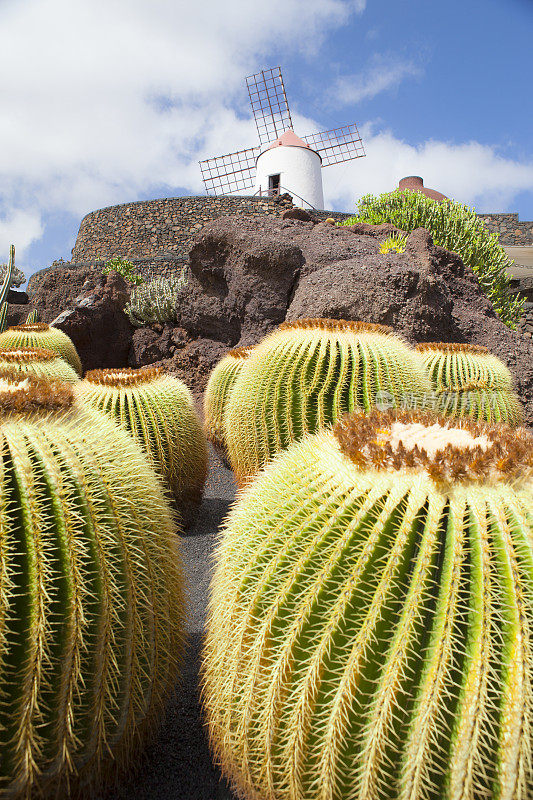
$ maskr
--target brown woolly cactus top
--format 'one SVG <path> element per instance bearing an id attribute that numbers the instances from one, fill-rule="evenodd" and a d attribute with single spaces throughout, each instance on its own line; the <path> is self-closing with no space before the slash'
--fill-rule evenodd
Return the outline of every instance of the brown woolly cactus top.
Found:
<path id="1" fill-rule="evenodd" d="M 335 425 L 333 431 L 343 453 L 360 469 L 375 468 L 388 470 L 409 469 L 427 472 L 432 479 L 440 483 L 450 483 L 458 481 L 474 481 L 483 482 L 525 480 L 533 478 L 533 437 L 523 428 L 511 428 L 503 424 L 491 425 L 466 419 L 441 418 L 427 412 L 390 410 L 386 412 L 373 411 L 367 414 L 359 413 L 346 416 Z"/>
<path id="2" fill-rule="evenodd" d="M 430 350 L 449 353 L 458 352 L 477 354 L 488 354 L 489 350 L 483 346 L 471 344 L 438 342 L 418 343 L 415 348 L 418 352 L 422 352 Z"/>
<path id="3" fill-rule="evenodd" d="M 32 324 L 24 324 L 11 326 L 7 329 L 13 331 L 34 332 L 41 332 L 49 330 L 50 326 L 46 323 L 34 323 Z"/>
<path id="4" fill-rule="evenodd" d="M 17 349 L 0 349 L 0 360 L 6 362 L 19 363 L 39 361 L 51 361 L 61 358 L 57 352 L 42 348 L 19 348 Z"/>
<path id="5" fill-rule="evenodd" d="M 377 333 L 385 335 L 389 335 L 393 333 L 393 329 L 388 326 L 358 321 L 349 321 L 341 319 L 314 318 L 308 319 L 300 319 L 289 322 L 282 322 L 277 330 L 302 329 L 309 329 L 318 328 L 327 331 L 335 332 L 338 331 L 342 332 L 347 331 L 358 333 Z"/>
<path id="6" fill-rule="evenodd" d="M 226 355 L 237 359 L 240 358 L 244 359 L 249 356 L 253 349 L 252 347 L 238 347 L 240 348 L 235 348 L 229 351 Z"/>
<path id="7" fill-rule="evenodd" d="M 100 370 L 91 370 L 86 373 L 84 377 L 87 382 L 95 384 L 113 387 L 123 387 L 134 386 L 150 382 L 164 375 L 165 374 L 161 368 L 153 368 L 141 369 L 123 368 Z"/>
<path id="8" fill-rule="evenodd" d="M 32 376 L 21 377 L 19 373 L 15 373 L 8 370 L 0 370 L 0 413 L 5 414 L 38 411 L 61 411 L 70 408 L 74 401 L 74 394 L 70 384 L 58 381 L 39 379 Z"/>

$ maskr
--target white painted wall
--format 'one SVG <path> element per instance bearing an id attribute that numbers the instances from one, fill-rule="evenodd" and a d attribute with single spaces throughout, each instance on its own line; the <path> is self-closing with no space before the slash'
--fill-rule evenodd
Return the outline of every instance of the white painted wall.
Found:
<path id="1" fill-rule="evenodd" d="M 319 155 L 309 148 L 296 146 L 279 145 L 268 149 L 259 155 L 256 162 L 256 190 L 261 189 L 263 194 L 267 194 L 269 185 L 268 176 L 274 174 L 280 173 L 281 191 L 295 192 L 294 205 L 306 208 L 313 207 L 318 210 L 324 210 L 324 204 L 321 171 L 321 160 Z M 298 198 L 303 198 L 304 203 Z"/>

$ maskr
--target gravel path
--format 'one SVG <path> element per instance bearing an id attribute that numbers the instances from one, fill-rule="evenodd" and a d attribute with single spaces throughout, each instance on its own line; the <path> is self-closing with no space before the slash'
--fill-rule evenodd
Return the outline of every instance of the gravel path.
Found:
<path id="1" fill-rule="evenodd" d="M 211 554 L 215 545 L 216 533 L 234 497 L 235 487 L 232 474 L 210 450 L 210 470 L 203 501 L 196 524 L 180 541 L 189 592 L 189 640 L 184 662 L 183 679 L 168 709 L 165 722 L 154 742 L 148 746 L 136 772 L 105 796 L 105 800 L 237 800 L 211 759 L 204 733 L 198 695 L 198 675 L 201 645 L 211 570 Z"/>

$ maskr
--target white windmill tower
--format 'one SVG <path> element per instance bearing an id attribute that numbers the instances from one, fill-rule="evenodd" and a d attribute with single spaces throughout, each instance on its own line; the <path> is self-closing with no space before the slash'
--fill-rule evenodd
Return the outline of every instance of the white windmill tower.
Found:
<path id="1" fill-rule="evenodd" d="M 322 185 L 321 168 L 364 156 L 365 152 L 356 125 L 353 124 L 300 138 L 294 133 L 280 68 L 276 67 L 245 78 L 261 145 L 199 162 L 206 191 L 216 195 L 233 194 L 255 186 L 255 194 L 273 196 L 286 192 L 292 195 L 297 206 L 322 210 L 324 205 Z"/>

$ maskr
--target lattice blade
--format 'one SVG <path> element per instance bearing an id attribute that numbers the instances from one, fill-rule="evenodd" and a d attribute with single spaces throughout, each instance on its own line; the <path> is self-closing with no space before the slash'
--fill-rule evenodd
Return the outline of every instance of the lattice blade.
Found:
<path id="1" fill-rule="evenodd" d="M 260 152 L 259 146 L 208 159 L 199 162 L 202 174 L 202 178 L 207 192 L 212 192 L 216 195 L 221 194 L 233 194 L 240 190 L 253 187 L 255 178 L 255 161 Z"/>
<path id="2" fill-rule="evenodd" d="M 280 68 L 276 67 L 268 70 L 263 70 L 259 73 L 246 78 L 249 95 L 261 145 L 269 144 L 281 136 L 289 128 L 293 127 Z"/>
<path id="3" fill-rule="evenodd" d="M 322 159 L 322 167 L 361 157 L 366 155 L 364 149 L 356 124 L 349 125 L 323 132 L 301 137 L 314 150 L 319 153 Z"/>

